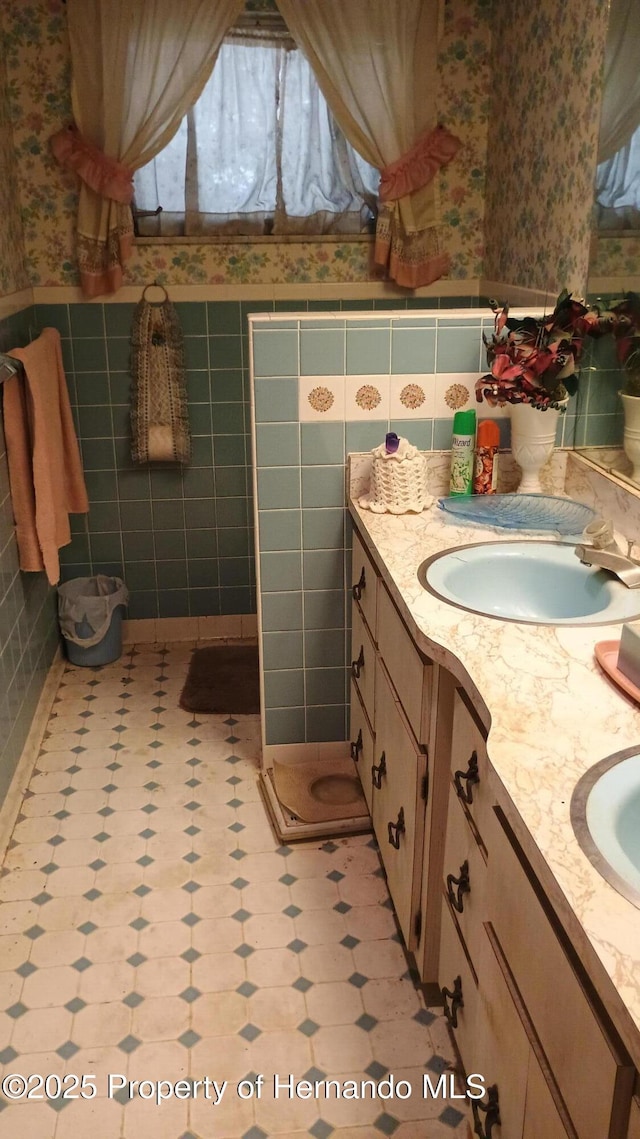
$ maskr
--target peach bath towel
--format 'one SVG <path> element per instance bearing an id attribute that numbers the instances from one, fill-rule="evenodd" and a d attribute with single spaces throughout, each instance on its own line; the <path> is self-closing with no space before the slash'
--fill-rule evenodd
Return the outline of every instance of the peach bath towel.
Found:
<path id="1" fill-rule="evenodd" d="M 11 493 L 21 570 L 33 572 L 45 570 L 50 584 L 57 584 L 60 577 L 58 550 L 71 542 L 69 513 L 88 513 L 89 506 L 62 360 L 60 335 L 56 329 L 46 328 L 37 339 L 26 347 L 12 350 L 10 355 L 22 362 L 26 377 L 14 376 L 2 385 L 5 432 Z"/>

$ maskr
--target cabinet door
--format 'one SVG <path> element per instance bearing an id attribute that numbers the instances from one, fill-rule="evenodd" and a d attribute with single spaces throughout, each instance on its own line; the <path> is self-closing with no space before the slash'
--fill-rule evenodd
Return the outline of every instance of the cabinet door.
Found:
<path id="1" fill-rule="evenodd" d="M 443 873 L 445 894 L 456 913 L 456 918 L 473 965 L 477 969 L 479 940 L 483 937 L 482 923 L 486 916 L 486 865 L 479 845 L 470 827 L 453 787 L 450 788 Z"/>
<path id="2" fill-rule="evenodd" d="M 542 896 L 542 891 L 505 825 L 494 814 L 489 838 L 490 885 L 488 902 L 491 921 L 575 1128 L 581 1139 L 618 1139 L 622 1134 L 620 1119 L 626 1121 L 633 1083 L 633 1069 L 619 1041 L 614 1039 L 597 1014 L 597 997 L 589 992 L 587 979 L 570 952 L 566 940 Z"/>
<path id="3" fill-rule="evenodd" d="M 416 865 L 416 830 L 424 820 L 418 820 L 417 811 L 420 784 L 426 770 L 426 756 L 415 742 L 387 680 L 383 668 L 379 665 L 376 674 L 375 698 L 376 702 L 376 729 L 372 786 L 372 819 L 387 877 L 389 889 L 406 945 L 412 950 L 415 940 L 414 915 L 419 897 L 420 877 Z"/>
<path id="4" fill-rule="evenodd" d="M 478 1019 L 475 1070 L 483 1076 L 487 1089 L 496 1087 L 500 1121 L 493 1131 L 489 1129 L 490 1116 L 486 1116 L 479 1103 L 472 1105 L 474 1117 L 481 1121 L 486 1132 L 494 1139 L 521 1139 L 523 1131 L 530 1044 L 507 984 L 503 962 L 498 959 L 487 931 L 483 928 L 483 939 L 479 946 L 479 958 Z M 488 1094 L 482 1102 L 486 1105 L 489 1099 Z"/>
<path id="5" fill-rule="evenodd" d="M 488 761 L 484 736 L 459 692 L 455 693 L 451 749 L 451 774 L 456 793 L 473 819 L 481 839 L 486 846 L 487 817 L 493 800 L 488 780 Z"/>
<path id="6" fill-rule="evenodd" d="M 377 633 L 379 650 L 393 684 L 400 698 L 406 717 L 417 740 L 422 743 L 428 742 L 432 679 L 432 664 L 424 662 L 417 650 L 384 585 L 380 583 L 378 595 L 378 619 Z"/>
<path id="7" fill-rule="evenodd" d="M 371 771 L 374 760 L 374 739 L 364 707 L 359 697 L 356 682 L 352 679 L 351 684 L 350 719 L 350 743 L 351 755 L 355 762 L 362 786 L 366 802 L 370 813 L 372 805 L 372 788 Z"/>
<path id="8" fill-rule="evenodd" d="M 523 1139 L 568 1139 L 568 1135 L 544 1075 L 533 1053 L 530 1057 L 527 1084 Z"/>
<path id="9" fill-rule="evenodd" d="M 376 651 L 371 637 L 357 605 L 354 604 L 352 614 L 352 634 L 351 673 L 354 680 L 372 726 L 375 731 L 374 694 L 375 668 Z"/>
<path id="10" fill-rule="evenodd" d="M 352 597 L 358 603 L 374 641 L 377 641 L 377 590 L 378 578 L 372 563 L 357 533 L 354 530 L 352 553 L 352 574 L 351 581 Z"/>
<path id="11" fill-rule="evenodd" d="M 449 906 L 445 901 L 442 910 L 438 982 L 444 1002 L 445 1014 L 454 1036 L 466 1073 L 476 1072 L 477 1025 L 476 1021 L 478 1000 L 477 983 L 472 971 Z"/>
<path id="12" fill-rule="evenodd" d="M 640 1139 L 640 1101 L 634 1098 L 631 1102 L 631 1107 L 628 1131 L 627 1139 Z"/>

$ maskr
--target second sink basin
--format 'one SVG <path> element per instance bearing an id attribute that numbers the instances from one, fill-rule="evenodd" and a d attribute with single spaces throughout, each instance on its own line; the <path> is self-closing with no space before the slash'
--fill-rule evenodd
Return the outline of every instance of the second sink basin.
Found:
<path id="1" fill-rule="evenodd" d="M 621 893 L 640 908 L 640 749 L 631 749 L 606 758 L 586 773 L 577 785 L 572 799 L 571 810 L 572 823 L 580 845 L 600 873 Z"/>
<path id="2" fill-rule="evenodd" d="M 445 601 L 468 611 L 505 620 L 544 625 L 592 625 L 616 623 L 634 619 L 640 615 L 640 590 L 630 590 L 607 571 L 583 565 L 574 554 L 575 544 L 534 540 L 511 540 L 466 545 L 434 556 L 423 562 L 418 571 L 419 580 L 428 591 Z"/>

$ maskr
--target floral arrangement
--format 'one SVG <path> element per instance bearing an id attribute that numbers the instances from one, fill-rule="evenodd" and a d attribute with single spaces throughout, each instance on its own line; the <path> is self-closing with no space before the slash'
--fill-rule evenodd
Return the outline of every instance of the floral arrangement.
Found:
<path id="1" fill-rule="evenodd" d="M 491 306 L 495 317 L 493 336 L 489 339 L 483 334 L 490 372 L 476 382 L 476 398 L 479 403 L 484 400 L 492 406 L 527 403 L 541 410 L 552 408 L 566 409 L 566 398 L 576 392 L 578 384 L 578 365 L 585 336 L 599 336 L 610 330 L 610 321 L 600 316 L 599 312 L 588 308 L 565 290 L 559 295 L 552 313 L 539 317 L 510 318 L 508 305 L 501 308 L 494 301 Z"/>

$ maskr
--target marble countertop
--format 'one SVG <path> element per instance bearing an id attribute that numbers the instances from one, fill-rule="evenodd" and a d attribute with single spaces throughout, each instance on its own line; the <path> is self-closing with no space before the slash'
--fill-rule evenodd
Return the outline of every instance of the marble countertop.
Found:
<path id="1" fill-rule="evenodd" d="M 350 509 L 358 530 L 420 648 L 432 659 L 448 668 L 464 686 L 489 730 L 487 747 L 502 805 L 635 1062 L 640 1069 L 640 910 L 619 894 L 596 871 L 578 845 L 570 819 L 570 798 L 580 776 L 597 762 L 619 750 L 640 744 L 640 707 L 619 691 L 600 671 L 592 652 L 597 641 L 620 639 L 620 625 L 581 627 L 547 627 L 508 622 L 476 615 L 448 605 L 423 589 L 417 579 L 417 567 L 428 557 L 443 550 L 471 542 L 522 538 L 523 534 L 461 524 L 434 506 L 420 515 L 377 515 L 357 506 L 358 480 L 352 473 Z"/>

